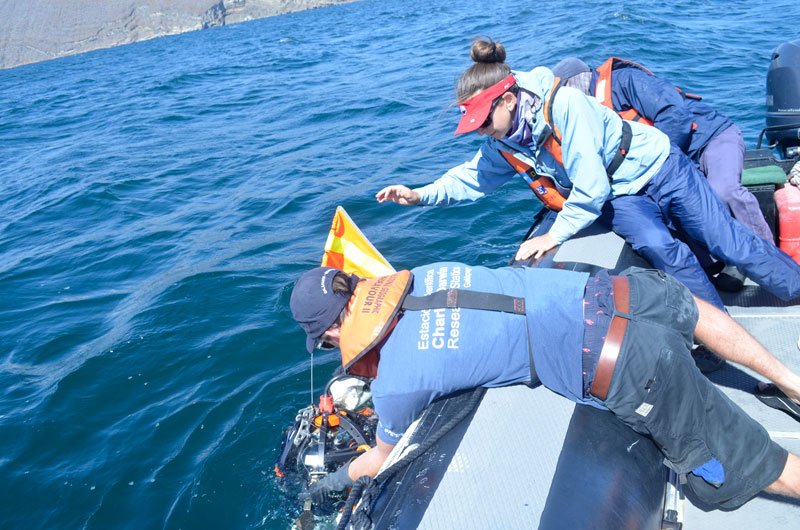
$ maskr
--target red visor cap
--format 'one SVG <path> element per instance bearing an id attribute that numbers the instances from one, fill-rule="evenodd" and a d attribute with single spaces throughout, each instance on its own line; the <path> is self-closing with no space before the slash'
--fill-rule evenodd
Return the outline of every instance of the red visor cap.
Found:
<path id="1" fill-rule="evenodd" d="M 462 115 L 455 133 L 457 135 L 472 132 L 478 129 L 486 119 L 491 109 L 492 102 L 511 88 L 516 82 L 513 75 L 509 74 L 506 78 L 470 98 L 459 105 Z"/>

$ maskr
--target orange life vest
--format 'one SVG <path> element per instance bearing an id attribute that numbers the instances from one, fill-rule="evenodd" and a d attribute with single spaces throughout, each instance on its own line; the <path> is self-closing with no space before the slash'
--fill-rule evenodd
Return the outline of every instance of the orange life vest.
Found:
<path id="1" fill-rule="evenodd" d="M 554 184 L 549 177 L 537 174 L 533 167 L 516 157 L 511 151 L 500 151 L 503 156 L 516 172 L 523 176 L 537 198 L 548 208 L 555 211 L 561 211 L 566 198 Z M 560 87 L 564 85 L 560 78 L 556 77 L 552 88 L 543 106 L 543 118 L 552 131 L 542 145 L 553 157 L 557 163 L 563 166 L 563 158 L 561 144 L 561 134 L 553 122 L 552 115 L 552 103 Z"/>
<path id="2" fill-rule="evenodd" d="M 456 289 L 441 290 L 425 296 L 408 296 L 414 283 L 410 270 L 403 270 L 391 275 L 359 281 L 348 303 L 348 312 L 342 323 L 340 333 L 340 347 L 343 368 L 346 373 L 367 377 L 376 377 L 381 347 L 397 323 L 402 310 L 416 311 L 439 308 L 462 308 L 509 313 L 527 317 L 525 299 L 504 294 Z M 528 345 L 531 367 L 531 383 L 536 384 L 540 381 L 536 372 L 529 338 Z"/>
<path id="3" fill-rule="evenodd" d="M 520 159 L 512 152 L 500 151 L 505 159 L 516 171 L 522 175 L 535 194 L 547 208 L 557 211 L 561 210 L 566 199 L 548 176 L 538 175 L 530 165 Z M 565 83 L 561 78 L 555 76 L 553 85 L 543 106 L 543 117 L 546 123 L 550 128 L 550 133 L 542 145 L 551 155 L 563 168 L 562 138 L 561 134 L 554 122 L 552 109 L 556 94 Z M 623 121 L 621 138 L 617 153 L 612 161 L 606 168 L 607 176 L 610 184 L 612 181 L 612 176 L 622 163 L 626 156 L 631 144 L 632 136 L 630 125 Z M 609 89 L 609 102 L 610 100 L 610 87 Z"/>
<path id="4" fill-rule="evenodd" d="M 561 210 L 566 199 L 556 187 L 551 179 L 545 176 L 538 175 L 531 166 L 515 157 L 513 153 L 506 151 L 501 151 L 501 153 L 509 164 L 513 167 L 516 172 L 523 176 L 537 198 L 548 208 L 555 211 Z"/>
<path id="5" fill-rule="evenodd" d="M 365 376 L 374 376 L 377 364 L 380 344 L 396 323 L 398 314 L 402 307 L 402 302 L 412 285 L 410 270 L 403 270 L 391 275 L 362 280 L 358 283 L 348 304 L 348 313 L 341 324 L 340 347 L 343 369 L 348 373 Z"/>
<path id="6" fill-rule="evenodd" d="M 597 70 L 598 76 L 595 88 L 595 96 L 603 105 L 615 111 L 612 99 L 612 74 L 613 70 L 623 67 L 630 67 L 637 68 L 652 75 L 652 72 L 635 62 L 615 57 L 611 57 L 604 62 Z M 626 110 L 617 112 L 624 120 L 635 121 L 652 126 L 654 122 L 644 117 L 636 108 L 631 108 Z"/>
<path id="7" fill-rule="evenodd" d="M 615 57 L 611 57 L 604 62 L 597 70 L 598 76 L 595 87 L 595 97 L 605 106 L 612 110 L 615 110 L 622 119 L 630 121 L 634 121 L 651 126 L 655 125 L 653 121 L 643 116 L 637 109 L 633 108 L 617 112 L 614 108 L 612 98 L 612 72 L 619 68 L 630 67 L 637 68 L 651 75 L 654 75 L 651 71 L 635 62 Z M 683 97 L 699 101 L 703 99 L 700 96 L 684 92 L 680 87 L 674 87 Z M 692 132 L 697 128 L 697 124 L 692 122 Z"/>

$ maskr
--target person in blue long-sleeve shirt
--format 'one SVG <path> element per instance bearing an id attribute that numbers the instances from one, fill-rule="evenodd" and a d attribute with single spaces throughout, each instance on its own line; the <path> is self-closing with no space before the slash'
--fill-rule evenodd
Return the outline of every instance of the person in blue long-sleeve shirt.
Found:
<path id="1" fill-rule="evenodd" d="M 488 137 L 472 159 L 450 170 L 433 183 L 414 190 L 399 184 L 385 187 L 376 194 L 377 201 L 409 205 L 447 205 L 466 200 L 476 200 L 495 190 L 517 173 L 506 155 L 525 162 L 539 175 L 548 175 L 567 197 L 549 232 L 522 243 L 515 257 L 520 260 L 535 258 L 571 237 L 610 210 L 612 228 L 655 265 L 676 277 L 696 295 L 720 308 L 725 307 L 689 246 L 674 237 L 669 228 L 679 226 L 689 237 L 729 264 L 735 265 L 773 294 L 787 300 L 800 295 L 800 266 L 782 252 L 733 219 L 689 158 L 670 143 L 666 135 L 654 127 L 622 120 L 616 113 L 572 87 L 562 87 L 551 99 L 555 78 L 550 70 L 540 67 L 528 72 L 513 71 L 505 62 L 505 49 L 499 44 L 481 39 L 473 44 L 471 54 L 476 63 L 461 76 L 456 95 L 463 113 L 456 133 L 476 132 Z M 543 108 L 551 102 L 552 126 Z M 560 146 L 554 147 L 554 131 L 560 135 Z M 660 260 L 665 255 L 675 259 Z"/>

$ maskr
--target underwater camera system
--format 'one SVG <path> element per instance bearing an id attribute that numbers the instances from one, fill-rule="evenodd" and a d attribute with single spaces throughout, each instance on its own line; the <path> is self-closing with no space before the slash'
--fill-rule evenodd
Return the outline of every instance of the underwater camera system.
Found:
<path id="1" fill-rule="evenodd" d="M 783 43 L 773 51 L 767 76 L 766 93 L 767 112 L 766 117 L 766 138 L 770 148 L 777 149 L 784 159 L 800 158 L 800 39 L 794 41 Z"/>
<path id="2" fill-rule="evenodd" d="M 345 465 L 360 454 L 375 445 L 375 432 L 378 419 L 372 407 L 371 394 L 368 381 L 348 375 L 342 374 L 332 378 L 327 385 L 318 405 L 312 404 L 298 412 L 294 424 L 284 431 L 280 455 L 274 469 L 276 477 L 282 482 L 291 477 L 295 482 L 299 482 L 304 489 Z M 330 513 L 345 501 L 347 492 L 342 492 L 341 496 L 329 498 L 325 506 L 313 506 L 314 511 L 320 513 Z M 307 505 L 306 510 L 312 509 Z"/>

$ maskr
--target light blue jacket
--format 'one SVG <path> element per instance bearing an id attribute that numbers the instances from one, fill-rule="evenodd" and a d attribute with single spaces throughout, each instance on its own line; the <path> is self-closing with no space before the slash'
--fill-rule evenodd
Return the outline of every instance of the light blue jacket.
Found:
<path id="1" fill-rule="evenodd" d="M 656 128 L 630 122 L 633 135 L 630 149 L 623 163 L 614 174 L 610 186 L 605 170 L 616 154 L 621 138 L 622 120 L 617 114 L 579 91 L 569 87 L 561 87 L 553 103 L 553 122 L 562 135 L 563 168 L 542 146 L 550 131 L 543 119 L 542 104 L 529 123 L 534 141 L 525 146 L 489 137 L 472 159 L 450 170 L 434 182 L 419 189 L 422 205 L 444 206 L 463 201 L 474 201 L 495 190 L 514 176 L 515 172 L 501 155 L 500 150 L 513 150 L 522 158 L 526 158 L 539 174 L 549 175 L 570 193 L 550 232 L 558 244 L 562 243 L 590 224 L 599 216 L 603 205 L 610 197 L 635 194 L 656 174 L 670 153 L 669 138 Z M 529 72 L 512 72 L 521 88 L 538 96 L 540 102 L 545 102 L 553 86 L 554 76 L 548 68 L 538 67 Z"/>

